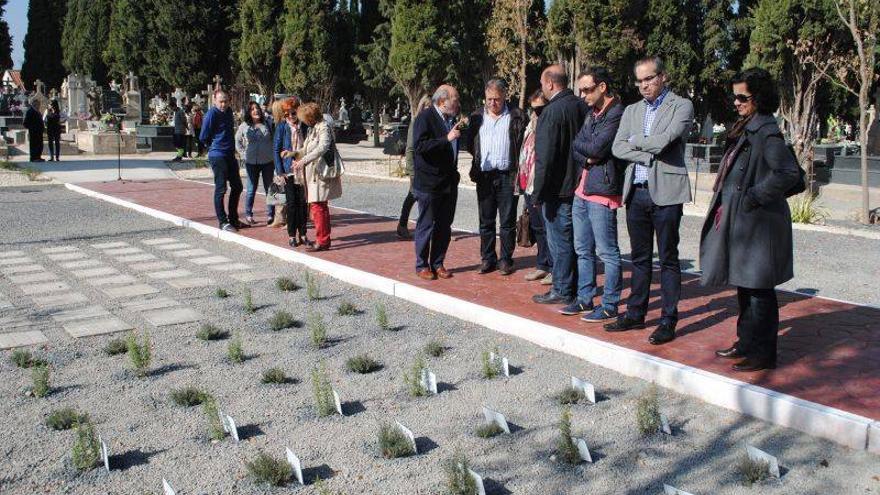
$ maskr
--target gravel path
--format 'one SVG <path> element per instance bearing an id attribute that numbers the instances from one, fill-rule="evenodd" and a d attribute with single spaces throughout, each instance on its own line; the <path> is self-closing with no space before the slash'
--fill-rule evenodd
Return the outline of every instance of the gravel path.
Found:
<path id="1" fill-rule="evenodd" d="M 663 390 L 660 405 L 671 421 L 676 435 L 641 438 L 635 430 L 635 402 L 648 384 L 394 299 L 319 276 L 322 299 L 309 302 L 303 289 L 288 293 L 278 292 L 272 279 L 244 284 L 231 278 L 231 272 L 219 272 L 142 241 L 167 237 L 253 267 L 252 271 L 303 280 L 303 268 L 114 206 L 86 198 L 59 187 L 0 191 L 0 253 L 18 249 L 123 320 L 151 333 L 155 357 L 151 375 L 141 380 L 132 376 L 126 356 L 108 357 L 100 350 L 111 336 L 72 339 L 5 275 L 0 276 L 0 291 L 14 304 L 12 315 L 31 318 L 50 343 L 37 353 L 51 362 L 53 391 L 45 400 L 25 397 L 31 373 L 14 367 L 5 353 L 0 366 L 2 465 L 0 492 L 7 494 L 109 494 L 159 493 L 161 478 L 167 478 L 181 494 L 282 494 L 292 490 L 257 487 L 246 475 L 244 463 L 262 449 L 282 458 L 285 445 L 297 451 L 310 476 L 330 477 L 328 487 L 343 494 L 409 495 L 441 493 L 440 463 L 459 448 L 470 457 L 473 468 L 490 480 L 490 493 L 547 494 L 601 493 L 658 494 L 664 481 L 696 494 L 732 494 L 877 493 L 880 489 L 877 457 L 764 423 Z M 203 342 L 193 337 L 200 322 L 154 328 L 138 313 L 107 297 L 40 250 L 55 247 L 76 247 L 93 259 L 162 291 L 136 300 L 145 301 L 164 296 L 201 313 L 204 320 L 241 335 L 248 359 L 237 366 L 225 361 L 226 342 Z M 572 374 L 593 382 L 602 399 L 597 405 L 576 405 L 572 411 L 574 433 L 585 437 L 598 461 L 570 469 L 550 459 L 561 408 L 549 397 L 564 386 Z M 53 432 L 42 424 L 47 413 L 67 405 L 89 413 L 111 450 L 112 470 L 77 474 L 69 463 L 73 432 Z M 201 288 L 175 289 L 138 271 L 93 244 L 122 242 L 217 283 Z M 242 443 L 208 441 L 202 411 L 174 406 L 167 396 L 171 390 L 193 384 L 213 394 L 241 428 Z M 401 377 L 428 340 L 441 337 L 449 351 L 427 362 L 442 384 L 440 396 L 415 399 L 406 395 Z M 739 485 L 734 465 L 749 442 L 779 456 L 786 472 L 782 479 L 749 489 Z M 380 422 L 397 419 L 414 431 L 422 454 L 405 459 L 385 460 L 377 455 L 374 437 Z M 323 362 L 349 416 L 318 419 L 312 407 L 310 369 Z M 313 314 L 322 315 L 334 344 L 323 350 L 312 349 L 306 328 L 269 332 L 266 321 L 281 308 L 303 321 Z M 472 435 L 483 405 L 493 405 L 520 429 L 512 435 L 483 440 Z M 478 377 L 479 354 L 498 346 L 518 371 L 512 377 L 486 381 Z M 383 363 L 383 369 L 373 374 L 355 375 L 343 371 L 344 360 L 364 351 Z M 286 385 L 263 385 L 258 381 L 263 369 L 279 366 L 298 382 Z M 375 323 L 375 304 L 386 305 L 395 331 L 380 330 Z M 337 316 L 336 307 L 348 300 L 365 312 L 356 316 Z M 253 314 L 244 313 L 241 302 L 246 285 L 259 309 Z M 360 194 L 373 200 L 386 183 L 365 185 Z M 348 184 L 346 204 L 355 205 L 359 189 Z M 234 295 L 220 300 L 212 294 L 221 285 Z M 313 495 L 317 490 L 308 485 L 296 492 Z"/>

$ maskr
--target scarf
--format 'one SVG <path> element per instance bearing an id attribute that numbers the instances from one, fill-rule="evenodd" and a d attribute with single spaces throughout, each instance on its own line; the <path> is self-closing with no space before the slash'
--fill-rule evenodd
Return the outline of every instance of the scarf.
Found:
<path id="1" fill-rule="evenodd" d="M 742 117 L 735 122 L 728 134 L 726 140 L 725 152 L 722 158 L 713 188 L 713 192 L 717 192 L 721 190 L 724 181 L 738 154 L 745 142 L 744 134 L 745 128 L 755 114 L 754 113 L 746 117 Z"/>

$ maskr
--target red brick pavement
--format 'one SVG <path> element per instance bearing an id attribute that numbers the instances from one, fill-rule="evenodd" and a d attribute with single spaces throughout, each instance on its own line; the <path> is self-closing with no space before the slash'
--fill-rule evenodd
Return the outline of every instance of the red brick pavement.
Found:
<path id="1" fill-rule="evenodd" d="M 677 340 L 664 346 L 652 346 L 645 341 L 651 329 L 611 335 L 603 331 L 600 325 L 581 322 L 579 318 L 559 316 L 555 308 L 531 303 L 531 296 L 542 291 L 543 287 L 523 281 L 522 274 L 534 264 L 534 249 L 517 249 L 515 263 L 521 271 L 509 277 L 502 277 L 497 272 L 479 276 L 479 238 L 470 234 L 454 234 L 445 265 L 456 275 L 450 280 L 422 281 L 415 276 L 413 243 L 397 241 L 395 235 L 396 220 L 336 209 L 332 213 L 332 250 L 314 254 L 328 260 L 547 324 L 648 354 L 667 359 L 880 421 L 880 310 L 821 298 L 783 292 L 779 293 L 781 328 L 779 346 L 779 368 L 773 371 L 745 374 L 732 372 L 729 361 L 714 359 L 713 350 L 728 346 L 735 338 L 736 302 L 734 290 L 701 287 L 696 276 L 684 275 Z M 212 187 L 201 183 L 172 180 L 146 182 L 80 184 L 82 187 L 212 226 L 216 226 L 212 205 Z M 285 231 L 263 227 L 240 230 L 241 235 L 286 247 L 287 239 Z M 659 316 L 659 285 L 652 286 L 648 324 L 657 323 Z M 629 286 L 629 272 L 624 268 L 624 288 Z"/>

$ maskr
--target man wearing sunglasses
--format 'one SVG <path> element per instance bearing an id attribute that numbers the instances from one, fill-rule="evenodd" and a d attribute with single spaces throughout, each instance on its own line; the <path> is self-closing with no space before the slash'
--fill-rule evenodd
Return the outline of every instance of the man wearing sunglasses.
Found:
<path id="1" fill-rule="evenodd" d="M 648 57 L 638 61 L 635 66 L 636 85 L 644 99 L 625 108 L 612 149 L 613 155 L 629 163 L 626 170 L 623 191 L 623 202 L 627 206 L 626 217 L 631 246 L 632 266 L 631 292 L 627 302 L 627 311 L 614 322 L 604 326 L 607 331 L 614 332 L 645 328 L 652 274 L 653 247 L 655 232 L 659 257 L 662 307 L 660 323 L 648 339 L 651 344 L 659 345 L 674 340 L 678 316 L 677 308 L 681 291 L 681 272 L 678 249 L 680 224 L 684 203 L 691 201 L 690 184 L 684 158 L 685 140 L 692 126 L 693 106 L 691 101 L 675 94 L 666 87 L 667 76 L 662 60 L 658 57 Z"/>

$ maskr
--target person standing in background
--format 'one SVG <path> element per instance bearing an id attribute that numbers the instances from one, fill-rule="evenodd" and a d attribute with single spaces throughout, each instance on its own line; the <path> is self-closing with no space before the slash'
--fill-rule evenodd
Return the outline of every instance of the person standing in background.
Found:
<path id="1" fill-rule="evenodd" d="M 234 132 L 235 133 L 233 112 L 228 106 L 228 94 L 222 90 L 218 90 L 213 94 L 214 104 L 205 117 L 201 133 L 199 137 L 201 142 L 205 144 L 208 149 L 208 159 L 214 175 L 214 208 L 221 229 L 226 231 L 235 232 L 244 225 L 238 221 L 238 206 L 241 193 L 243 189 L 238 163 L 235 157 Z M 228 206 L 228 213 L 224 208 L 224 199 L 228 183 L 230 191 Z"/>

